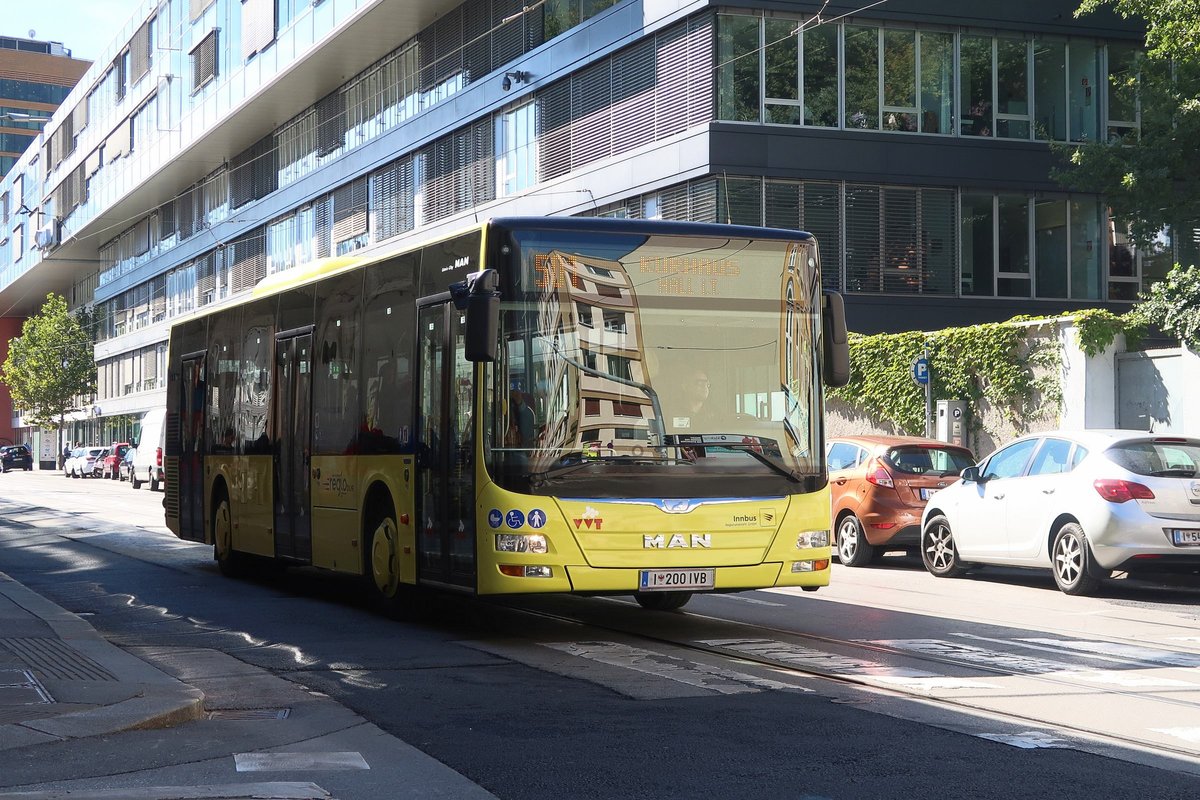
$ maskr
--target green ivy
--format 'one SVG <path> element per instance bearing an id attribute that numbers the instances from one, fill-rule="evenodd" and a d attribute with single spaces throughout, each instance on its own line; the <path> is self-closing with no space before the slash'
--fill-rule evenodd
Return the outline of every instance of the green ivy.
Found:
<path id="1" fill-rule="evenodd" d="M 957 398 L 967 402 L 971 428 L 981 428 L 979 408 L 985 402 L 1004 416 L 1017 429 L 1025 429 L 1028 423 L 1058 413 L 1061 403 L 1061 388 L 1058 378 L 1061 356 L 1056 340 L 1028 336 L 1032 325 L 1018 323 L 1057 323 L 1058 318 L 1017 317 L 1006 323 L 989 323 L 940 331 L 850 336 L 851 379 L 847 386 L 831 390 L 829 395 L 874 418 L 892 423 L 900 430 L 911 435 L 923 435 L 925 424 L 924 389 L 915 385 L 911 377 L 912 361 L 927 351 L 930 364 L 933 399 Z M 1142 328 L 1134 319 L 1097 308 L 1068 313 L 1076 322 L 1081 347 L 1089 357 L 1103 352 L 1119 334 L 1139 338 Z"/>

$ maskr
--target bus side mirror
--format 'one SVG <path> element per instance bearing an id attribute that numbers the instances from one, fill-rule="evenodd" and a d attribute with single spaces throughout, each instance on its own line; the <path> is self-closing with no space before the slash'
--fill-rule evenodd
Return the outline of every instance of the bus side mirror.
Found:
<path id="1" fill-rule="evenodd" d="M 823 291 L 822 331 L 822 375 L 824 383 L 831 387 L 845 386 L 850 380 L 850 365 L 848 339 L 843 297 L 838 293 L 831 291 Z"/>
<path id="2" fill-rule="evenodd" d="M 464 282 L 451 286 L 451 293 L 455 306 L 466 311 L 465 339 L 465 358 L 471 362 L 493 362 L 497 359 L 498 345 L 498 328 L 500 308 L 500 298 L 498 290 L 498 273 L 493 269 L 486 269 L 468 276 Z"/>

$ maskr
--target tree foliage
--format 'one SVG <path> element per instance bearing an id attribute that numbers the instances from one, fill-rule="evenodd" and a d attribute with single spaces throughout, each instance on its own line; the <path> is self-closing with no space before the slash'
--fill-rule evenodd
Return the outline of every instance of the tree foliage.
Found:
<path id="1" fill-rule="evenodd" d="M 23 410 L 25 418 L 35 426 L 57 428 L 65 415 L 74 410 L 75 396 L 94 393 L 96 385 L 96 374 L 92 338 L 78 320 L 68 312 L 65 298 L 51 293 L 39 313 L 25 321 L 21 336 L 10 341 L 8 357 L 0 369 L 0 378 L 8 387 L 15 405 Z"/>
<path id="2" fill-rule="evenodd" d="M 1193 266 L 1183 267 L 1178 265 L 1167 274 L 1165 279 L 1153 285 L 1150 291 L 1143 295 L 1143 301 L 1134 306 L 1133 313 L 1145 324 L 1156 326 L 1166 333 L 1178 339 L 1195 352 L 1200 352 L 1200 268 Z"/>
<path id="3" fill-rule="evenodd" d="M 1103 194 L 1117 219 L 1130 225 L 1135 241 L 1146 247 L 1165 226 L 1200 221 L 1200 160 L 1194 156 L 1200 149 L 1200 4 L 1187 0 L 1085 0 L 1076 12 L 1077 18 L 1109 5 L 1121 17 L 1141 17 L 1146 23 L 1146 52 L 1122 85 L 1111 87 L 1114 92 L 1136 93 L 1141 111 L 1140 132 L 1115 139 L 1089 142 L 1082 145 L 1053 144 L 1064 164 L 1052 176 L 1069 189 Z"/>

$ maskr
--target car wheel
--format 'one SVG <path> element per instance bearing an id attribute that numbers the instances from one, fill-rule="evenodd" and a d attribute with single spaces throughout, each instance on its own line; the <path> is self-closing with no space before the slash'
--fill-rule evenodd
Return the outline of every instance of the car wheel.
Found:
<path id="1" fill-rule="evenodd" d="M 839 561 L 843 566 L 858 567 L 864 566 L 871 561 L 875 553 L 875 548 L 866 539 L 862 525 L 855 515 L 851 514 L 846 516 L 838 526 L 836 537 L 836 544 Z"/>
<path id="2" fill-rule="evenodd" d="M 1112 572 L 1098 567 L 1095 563 L 1089 544 L 1081 526 L 1076 523 L 1068 523 L 1059 530 L 1055 537 L 1052 549 L 1052 567 L 1056 583 L 1062 592 L 1069 595 L 1080 596 L 1094 594 L 1101 580 L 1110 576 Z"/>
<path id="3" fill-rule="evenodd" d="M 639 605 L 648 610 L 669 611 L 680 609 L 690 601 L 693 592 L 673 591 L 667 592 L 637 592 L 634 596 Z"/>
<path id="4" fill-rule="evenodd" d="M 921 553 L 923 562 L 928 572 L 937 577 L 956 577 L 965 572 L 965 568 L 960 561 L 948 520 L 944 515 L 938 515 L 929 520 L 922 533 L 921 542 Z"/>

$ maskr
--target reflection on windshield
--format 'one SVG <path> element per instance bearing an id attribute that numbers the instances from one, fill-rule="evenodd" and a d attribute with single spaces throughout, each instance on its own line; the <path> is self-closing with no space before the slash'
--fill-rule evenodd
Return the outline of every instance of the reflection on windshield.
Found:
<path id="1" fill-rule="evenodd" d="M 820 470 L 818 385 L 815 350 L 819 284 L 815 247 L 806 242 L 665 237 L 609 237 L 523 232 L 517 298 L 505 302 L 502 323 L 503 350 L 497 373 L 493 449 L 495 473 L 525 480 L 617 469 L 634 479 L 665 474 L 694 476 L 696 496 L 720 495 L 722 477 L 743 476 L 790 483 L 784 492 L 794 492 L 796 479 Z M 562 469 L 591 464 L 591 469 Z"/>

